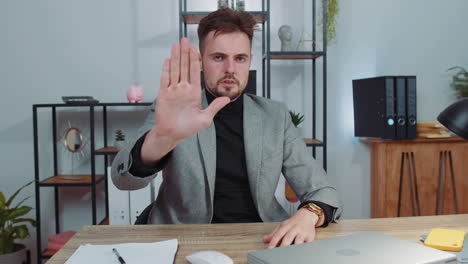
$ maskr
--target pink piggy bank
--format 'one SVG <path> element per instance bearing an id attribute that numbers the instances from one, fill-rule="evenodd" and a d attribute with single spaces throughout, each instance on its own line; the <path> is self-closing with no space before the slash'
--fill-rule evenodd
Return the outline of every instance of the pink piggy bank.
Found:
<path id="1" fill-rule="evenodd" d="M 132 85 L 128 90 L 126 94 L 128 102 L 133 103 L 138 103 L 142 101 L 143 99 L 143 89 L 142 85 Z"/>

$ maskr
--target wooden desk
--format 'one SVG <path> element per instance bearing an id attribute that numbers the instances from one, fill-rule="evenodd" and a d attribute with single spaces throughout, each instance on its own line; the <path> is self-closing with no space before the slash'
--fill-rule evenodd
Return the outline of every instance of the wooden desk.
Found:
<path id="1" fill-rule="evenodd" d="M 275 227 L 277 223 L 255 223 L 253 224 L 223 224 L 201 225 L 168 225 L 124 226 L 85 226 L 58 252 L 49 260 L 46 264 L 63 264 L 81 244 L 107 244 L 133 242 L 155 242 L 175 238 L 179 239 L 179 248 L 176 258 L 175 264 L 187 264 L 185 256 L 195 251 L 208 250 L 219 250 L 234 259 L 234 263 L 247 263 L 247 252 L 266 248 L 262 241 L 262 237 L 267 234 Z M 343 220 L 326 228 L 318 229 L 316 239 L 324 239 L 366 231 L 380 231 L 393 236 L 410 241 L 417 242 L 421 234 L 427 234 L 430 229 L 435 227 L 457 229 L 468 232 L 468 213 L 458 215 L 427 216 L 413 217 L 385 218 L 350 220 Z"/>

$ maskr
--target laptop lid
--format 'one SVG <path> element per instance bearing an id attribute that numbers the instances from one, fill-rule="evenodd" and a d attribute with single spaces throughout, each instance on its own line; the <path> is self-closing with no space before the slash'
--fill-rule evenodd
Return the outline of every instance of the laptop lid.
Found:
<path id="1" fill-rule="evenodd" d="M 407 241 L 378 232 L 364 232 L 345 236 L 328 239 L 318 240 L 313 242 L 271 249 L 267 249 L 248 253 L 248 264 L 297 264 L 320 263 L 334 264 L 345 263 L 357 263 L 364 264 L 368 263 L 391 264 L 397 263 L 401 264 L 430 263 L 450 263 L 457 258 L 454 254 L 427 247 L 423 245 Z"/>

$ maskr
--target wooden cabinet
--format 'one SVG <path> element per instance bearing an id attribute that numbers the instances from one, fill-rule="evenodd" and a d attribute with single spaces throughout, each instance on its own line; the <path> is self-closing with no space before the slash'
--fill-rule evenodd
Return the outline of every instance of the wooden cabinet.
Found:
<path id="1" fill-rule="evenodd" d="M 468 154 L 468 142 L 458 137 L 441 139 L 388 140 L 370 139 L 363 140 L 371 145 L 371 217 L 388 217 L 422 215 L 450 214 L 459 213 L 468 213 Z"/>

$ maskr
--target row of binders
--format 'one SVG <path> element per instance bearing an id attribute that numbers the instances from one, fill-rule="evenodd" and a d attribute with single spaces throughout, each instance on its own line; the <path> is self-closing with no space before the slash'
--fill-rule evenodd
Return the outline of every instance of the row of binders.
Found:
<path id="1" fill-rule="evenodd" d="M 376 137 L 384 139 L 412 139 L 417 137 L 416 89 L 416 76 L 384 76 L 379 77 L 353 80 L 353 94 L 354 112 L 355 136 L 360 137 Z"/>

